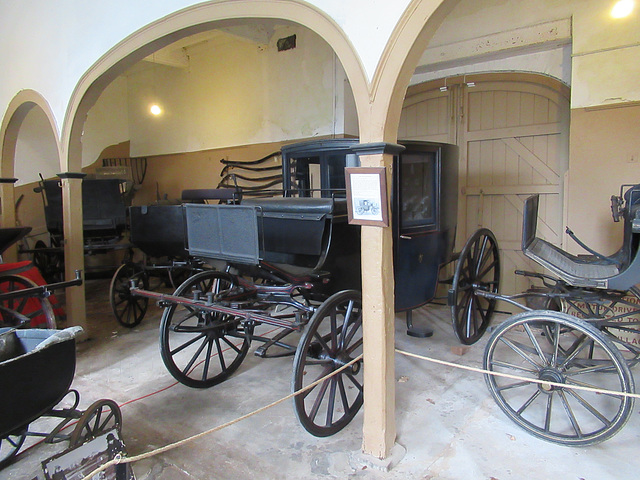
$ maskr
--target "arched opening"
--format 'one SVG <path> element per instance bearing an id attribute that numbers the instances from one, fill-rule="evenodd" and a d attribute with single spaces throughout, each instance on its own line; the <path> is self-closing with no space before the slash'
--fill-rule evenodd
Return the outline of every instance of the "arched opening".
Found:
<path id="1" fill-rule="evenodd" d="M 177 198 L 184 187 L 216 187 L 221 167 L 219 160 L 232 154 L 229 149 L 248 148 L 241 160 L 254 160 L 259 153 L 269 152 L 284 142 L 311 137 L 358 134 L 356 107 L 368 98 L 365 76 L 351 45 L 334 23 L 318 10 L 306 4 L 287 2 L 267 6 L 243 1 L 221 4 L 217 2 L 197 5 L 163 18 L 124 40 L 101 58 L 80 80 L 69 103 L 62 131 L 63 170 L 74 175 L 104 156 L 153 156 L 157 162 L 148 161 L 147 189 L 140 189 L 136 201 L 144 203 L 166 197 Z M 75 206 L 65 218 L 65 268 L 68 273 L 84 266 L 81 214 Z M 149 94 L 165 96 L 164 114 L 154 118 L 147 114 Z M 63 182 L 70 199 L 79 198 L 81 182 L 73 177 Z M 295 48 L 278 48 L 278 43 L 296 35 Z M 84 295 L 73 299 L 79 315 L 84 316 L 84 299 Z M 232 95 L 223 95 L 215 91 L 216 86 L 232 90 Z M 309 102 L 310 93 L 320 94 L 321 103 Z M 243 64 L 254 74 L 252 78 L 242 71 Z M 299 69 L 301 63 L 312 76 Z M 250 149 L 259 141 L 259 149 Z M 303 124 L 296 120 L 306 118 Z"/>
<path id="2" fill-rule="evenodd" d="M 2 153 L 2 178 L 17 178 L 14 186 L 13 182 L 2 185 L 2 225 L 7 227 L 12 226 L 31 226 L 32 231 L 28 239 L 23 239 L 25 249 L 30 249 L 38 238 L 46 239 L 47 232 L 42 210 L 43 210 L 42 199 L 31 190 L 41 174 L 45 177 L 52 176 L 60 171 L 60 162 L 58 141 L 51 113 L 45 100 L 35 92 L 26 90 L 19 93 L 11 103 L 2 130 L 3 134 Z M 4 254 L 5 261 L 17 259 L 17 246 L 14 246 Z"/>

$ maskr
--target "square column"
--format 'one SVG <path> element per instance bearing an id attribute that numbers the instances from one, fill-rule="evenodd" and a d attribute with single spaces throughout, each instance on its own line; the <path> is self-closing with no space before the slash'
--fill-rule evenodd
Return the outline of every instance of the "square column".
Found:
<path id="1" fill-rule="evenodd" d="M 363 453 L 381 459 L 387 458 L 390 454 L 396 438 L 395 409 L 395 330 L 392 220 L 388 227 L 368 226 L 361 226 L 361 247 L 363 315 L 364 394 Z M 399 153 L 404 147 L 398 145 L 382 143 L 356 145 L 352 149 L 359 155 L 361 167 L 385 167 L 387 178 L 387 204 L 391 200 L 392 172 L 394 154 Z M 389 203 L 387 207 L 391 218 L 391 211 Z"/>
<path id="2" fill-rule="evenodd" d="M 76 270 L 84 271 L 84 248 L 82 194 L 82 180 L 86 174 L 78 173 L 62 173 L 57 176 L 61 178 L 63 211 L 64 239 L 65 280 L 74 280 Z M 89 334 L 86 318 L 85 289 L 84 284 L 69 288 L 66 292 L 66 312 L 69 326 L 81 326 L 85 331 L 85 336 Z"/>

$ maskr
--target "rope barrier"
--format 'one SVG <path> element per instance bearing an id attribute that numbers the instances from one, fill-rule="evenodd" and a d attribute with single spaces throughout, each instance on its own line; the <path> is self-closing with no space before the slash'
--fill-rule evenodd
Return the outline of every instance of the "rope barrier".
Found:
<path id="1" fill-rule="evenodd" d="M 499 372 L 491 371 L 479 368 L 462 365 L 412 353 L 397 349 L 395 351 L 400 354 L 442 365 L 488 375 L 507 378 L 515 380 L 549 386 L 587 391 L 595 393 L 635 398 L 640 398 L 640 394 L 623 392 L 576 385 L 570 385 L 549 381 L 530 378 Z"/>
<path id="2" fill-rule="evenodd" d="M 81 479 L 83 480 L 89 480 L 95 475 L 114 465 L 130 463 L 148 458 L 176 448 L 233 425 L 252 416 L 256 415 L 307 391 L 343 371 L 362 359 L 364 355 L 360 355 L 341 367 L 300 389 L 288 395 L 269 404 L 235 419 L 192 436 L 145 453 L 131 457 L 125 457 L 118 454 L 111 460 L 100 466 Z"/>
<path id="3" fill-rule="evenodd" d="M 210 434 L 221 430 L 267 410 L 309 390 L 344 370 L 362 359 L 362 354 L 335 371 L 288 395 L 269 404 L 228 422 L 179 441 L 133 457 L 125 457 L 119 454 L 113 459 L 100 466 L 81 480 L 86 480 L 114 465 L 136 462 L 165 452 L 174 449 Z M 430 362 L 439 365 L 460 369 L 477 373 L 548 386 L 586 391 L 601 394 L 638 399 L 640 394 L 600 389 L 578 385 L 572 385 L 530 378 L 463 365 L 405 351 L 396 348 L 395 352 L 402 355 Z"/>

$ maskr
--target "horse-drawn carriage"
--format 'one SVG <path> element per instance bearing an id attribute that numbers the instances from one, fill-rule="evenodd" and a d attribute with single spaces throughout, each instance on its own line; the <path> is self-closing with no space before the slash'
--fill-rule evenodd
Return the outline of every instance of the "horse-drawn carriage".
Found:
<path id="1" fill-rule="evenodd" d="M 97 255 L 130 248 L 129 244 L 122 242 L 127 228 L 127 214 L 122 181 L 115 178 L 91 178 L 82 180 L 83 227 L 84 249 L 85 255 Z M 46 225 L 49 236 L 49 244 L 42 240 L 37 240 L 32 248 L 22 248 L 19 253 L 32 254 L 34 263 L 47 282 L 56 282 L 61 280 L 64 274 L 64 227 L 61 184 L 59 179 L 41 180 L 39 186 L 33 190 L 42 195 Z M 113 265 L 96 265 L 92 270 L 112 269 Z"/>
<path id="2" fill-rule="evenodd" d="M 113 400 L 103 399 L 94 402 L 85 410 L 79 410 L 80 396 L 78 392 L 70 388 L 74 375 L 76 362 L 75 337 L 81 330 L 78 326 L 62 330 L 0 328 L 0 418 L 0 469 L 9 464 L 19 451 L 27 437 L 40 437 L 50 444 L 68 440 L 71 449 L 113 429 L 121 430 L 122 416 L 118 406 Z M 29 426 L 41 417 L 57 418 L 59 422 L 48 432 L 37 431 Z"/>
<path id="3" fill-rule="evenodd" d="M 254 340 L 263 343 L 255 352 L 261 357 L 295 355 L 292 388 L 310 387 L 295 399 L 295 411 L 303 426 L 315 436 L 330 435 L 340 430 L 355 416 L 363 401 L 361 346 L 360 251 L 359 227 L 347 223 L 344 167 L 359 165 L 353 148 L 357 141 L 344 139 L 297 144 L 283 148 L 283 195 L 279 198 L 257 198 L 230 205 L 188 204 L 174 206 L 180 238 L 174 242 L 178 258 L 195 259 L 207 268 L 189 268 L 191 275 L 171 294 L 147 290 L 143 274 L 125 275 L 117 281 L 125 306 L 152 298 L 165 308 L 161 323 L 161 354 L 168 371 L 181 382 L 192 387 L 208 387 L 223 381 L 239 367 Z M 499 325 L 489 340 L 484 365 L 490 372 L 513 371 L 526 378 L 510 382 L 488 374 L 485 381 L 498 404 L 518 425 L 545 439 L 569 445 L 584 445 L 607 439 L 621 428 L 630 416 L 634 384 L 629 369 L 639 358 L 636 335 L 639 293 L 634 285 L 640 280 L 637 256 L 638 247 L 640 187 L 633 187 L 615 204 L 614 215 L 625 219 L 625 237 L 622 249 L 610 258 L 595 254 L 588 258 L 573 256 L 536 237 L 537 196 L 526 202 L 523 233 L 523 252 L 552 274 L 518 272 L 541 281 L 546 289 L 509 296 L 499 294 L 500 265 L 497 241 L 488 229 L 480 229 L 469 238 L 459 254 L 453 252 L 457 206 L 457 153 L 454 146 L 406 141 L 405 151 L 395 156 L 392 207 L 394 245 L 395 311 L 407 313 L 408 334 L 425 337 L 429 333 L 414 327 L 410 311 L 434 299 L 439 285 L 448 284 L 447 298 L 455 334 L 463 344 L 478 342 L 488 326 L 499 300 L 528 310 Z M 455 261 L 451 279 L 439 280 L 442 265 Z M 278 330 L 272 337 L 264 333 L 264 325 Z M 526 299 L 539 305 L 539 311 L 520 302 Z M 290 340 L 295 333 L 302 334 L 295 346 Z M 576 393 L 572 387 L 588 388 L 588 393 Z M 320 381 L 325 375 L 337 371 L 336 377 Z M 167 254 L 162 241 L 158 254 Z"/>
<path id="4" fill-rule="evenodd" d="M 344 167 L 358 163 L 351 149 L 356 140 L 336 140 L 310 143 L 283 148 L 284 196 L 245 200 L 239 205 L 183 204 L 188 254 L 216 268 L 200 271 L 180 285 L 173 294 L 154 292 L 136 286 L 130 289 L 131 296 L 155 300 L 165 308 L 161 321 L 160 347 L 163 360 L 170 373 L 183 384 L 198 388 L 212 386 L 226 379 L 243 361 L 253 340 L 263 343 L 255 352 L 261 357 L 294 355 L 293 389 L 311 388 L 295 400 L 296 413 L 303 426 L 315 436 L 335 434 L 352 420 L 363 402 L 362 373 L 362 318 L 360 293 L 360 227 L 348 224 Z M 434 299 L 439 267 L 453 258 L 456 206 L 457 160 L 455 146 L 412 143 L 405 156 L 399 155 L 396 165 L 399 177 L 404 170 L 413 184 L 396 177 L 396 190 L 401 189 L 393 200 L 400 222 L 394 227 L 402 242 L 396 249 L 396 310 L 409 311 Z M 474 237 L 463 252 L 465 269 L 452 280 L 462 299 L 454 305 L 456 334 L 466 343 L 475 342 L 486 328 L 495 303 L 467 291 L 470 274 L 475 286 L 497 293 L 499 274 L 496 241 L 490 233 Z M 265 336 L 263 325 L 278 329 L 275 335 Z M 302 333 L 296 345 L 287 342 L 296 332 Z M 481 262 L 480 270 L 469 267 L 469 263 Z M 333 371 L 336 376 L 314 383 Z M 408 315 L 409 331 L 416 332 Z"/>
<path id="5" fill-rule="evenodd" d="M 484 357 L 484 368 L 492 372 L 516 375 L 517 379 L 486 374 L 485 379 L 490 391 L 500 408 L 517 424 L 537 437 L 560 444 L 574 446 L 590 445 L 610 438 L 624 426 L 632 414 L 634 382 L 630 369 L 640 358 L 639 334 L 640 314 L 640 291 L 636 285 L 640 282 L 640 185 L 635 185 L 619 196 L 612 197 L 613 220 L 624 219 L 623 246 L 612 256 L 604 256 L 587 248 L 589 255 L 575 256 L 536 236 L 538 196 L 530 196 L 525 203 L 522 242 L 522 252 L 552 274 L 516 272 L 539 280 L 543 285 L 543 289 L 512 296 L 499 296 L 486 292 L 477 292 L 487 298 L 507 301 L 527 311 L 509 318 L 497 327 L 488 342 Z M 536 309 L 522 305 L 515 300 L 529 299 Z"/>

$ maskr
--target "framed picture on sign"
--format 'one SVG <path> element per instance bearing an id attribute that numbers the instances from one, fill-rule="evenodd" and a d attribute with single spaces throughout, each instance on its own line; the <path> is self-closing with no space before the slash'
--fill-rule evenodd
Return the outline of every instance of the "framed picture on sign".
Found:
<path id="1" fill-rule="evenodd" d="M 386 178 L 386 169 L 382 167 L 350 167 L 345 169 L 348 212 L 348 219 L 350 224 L 367 225 L 388 227 L 389 223 Z"/>

